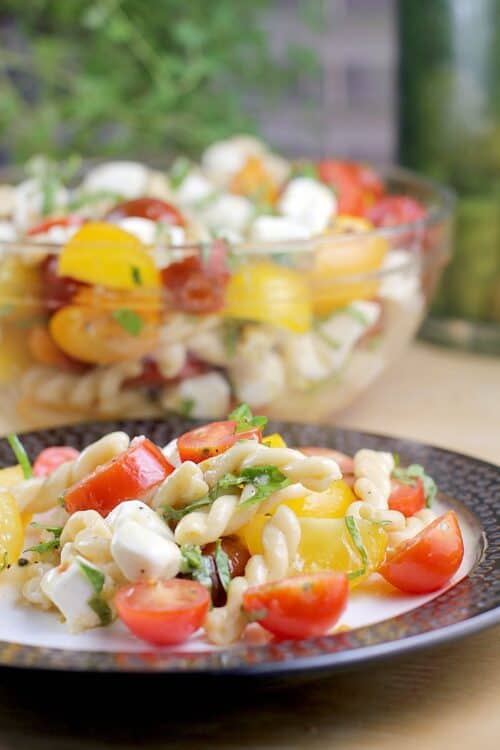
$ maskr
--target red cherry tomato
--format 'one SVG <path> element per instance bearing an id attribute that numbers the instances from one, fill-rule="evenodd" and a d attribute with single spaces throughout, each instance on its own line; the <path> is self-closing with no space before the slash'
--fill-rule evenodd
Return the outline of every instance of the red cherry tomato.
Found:
<path id="1" fill-rule="evenodd" d="M 162 222 L 174 226 L 184 226 L 186 223 L 185 219 L 181 212 L 173 205 L 157 198 L 145 197 L 127 201 L 119 204 L 109 211 L 105 218 L 109 221 L 114 221 L 128 217 L 136 217 L 148 219 L 155 222 Z"/>
<path id="2" fill-rule="evenodd" d="M 366 209 L 384 193 L 384 184 L 370 167 L 352 162 L 332 159 L 319 161 L 317 166 L 320 179 L 334 189 L 338 203 L 338 213 L 353 216 L 364 216 Z"/>
<path id="3" fill-rule="evenodd" d="M 193 314 L 215 312 L 223 307 L 225 289 L 230 277 L 227 267 L 227 251 L 225 243 L 216 240 L 210 247 L 210 257 L 203 263 L 199 255 L 191 255 L 183 260 L 171 264 L 162 271 L 162 278 L 164 286 L 170 291 L 172 308 Z"/>
<path id="4" fill-rule="evenodd" d="M 393 227 L 412 223 L 425 217 L 426 211 L 423 205 L 414 199 L 408 196 L 398 195 L 389 195 L 382 198 L 369 208 L 366 214 L 367 218 L 377 227 Z"/>
<path id="5" fill-rule="evenodd" d="M 420 479 L 416 479 L 414 485 L 410 485 L 394 480 L 391 483 L 391 494 L 388 501 L 389 509 L 401 512 L 404 516 L 409 517 L 426 507 L 426 500 L 423 483 Z"/>
<path id="6" fill-rule="evenodd" d="M 33 466 L 33 474 L 37 477 L 45 477 L 51 474 L 64 463 L 76 459 L 79 455 L 79 451 L 69 446 L 55 446 L 44 449 L 38 456 Z"/>
<path id="7" fill-rule="evenodd" d="M 80 510 L 94 509 L 104 517 L 115 507 L 123 501 L 140 498 L 163 481 L 174 469 L 157 446 L 146 438 L 139 438 L 133 441 L 129 449 L 111 461 L 99 467 L 90 475 L 68 489 L 64 494 L 64 506 L 70 514 Z"/>
<path id="8" fill-rule="evenodd" d="M 86 283 L 77 281 L 69 277 L 63 277 L 58 274 L 58 256 L 51 253 L 42 263 L 40 267 L 42 282 L 42 294 L 45 308 L 51 312 L 55 312 L 69 304 L 81 289 L 88 287 Z"/>
<path id="9" fill-rule="evenodd" d="M 30 229 L 26 232 L 27 236 L 36 236 L 45 234 L 55 227 L 79 227 L 86 221 L 83 217 L 76 215 L 69 215 L 64 217 L 46 219 Z"/>
<path id="10" fill-rule="evenodd" d="M 250 554 L 246 546 L 236 537 L 226 536 L 221 541 L 222 550 L 227 554 L 230 576 L 232 578 L 244 575 L 245 568 L 250 556 Z M 213 606 L 224 606 L 227 601 L 227 595 L 219 576 L 215 560 L 215 556 L 217 545 L 214 541 L 203 547 L 203 555 L 209 559 L 210 565 L 210 575 L 212 582 L 211 595 Z"/>
<path id="11" fill-rule="evenodd" d="M 348 593 L 348 579 L 344 573 L 326 572 L 289 578 L 248 589 L 243 596 L 243 608 L 246 613 L 256 618 L 261 626 L 280 638 L 299 639 L 320 636 L 329 631 L 338 620 L 346 605 Z"/>
<path id="12" fill-rule="evenodd" d="M 354 473 L 354 460 L 349 456 L 339 451 L 323 447 L 307 446 L 303 447 L 299 447 L 298 450 L 308 456 L 322 456 L 330 458 L 338 464 L 342 475 L 349 475 Z"/>
<path id="13" fill-rule="evenodd" d="M 464 553 L 463 539 L 456 515 L 452 510 L 435 520 L 421 531 L 418 535 L 399 545 L 378 572 L 394 586 L 404 592 L 418 594 L 430 593 L 443 587 L 457 571 L 462 561 Z"/>
<path id="14" fill-rule="evenodd" d="M 158 646 L 179 644 L 185 641 L 202 626 L 210 604 L 210 596 L 206 588 L 197 582 L 183 579 L 149 581 L 143 581 L 124 586 L 117 593 L 114 600 L 119 617 L 138 638 Z"/>
<path id="15" fill-rule="evenodd" d="M 236 432 L 237 421 L 231 420 L 226 421 L 214 422 L 194 429 L 180 436 L 177 441 L 177 447 L 181 461 L 189 460 L 197 463 L 224 452 L 240 440 L 256 439 L 260 442 L 262 438 L 260 428 L 251 428 L 243 432 Z"/>

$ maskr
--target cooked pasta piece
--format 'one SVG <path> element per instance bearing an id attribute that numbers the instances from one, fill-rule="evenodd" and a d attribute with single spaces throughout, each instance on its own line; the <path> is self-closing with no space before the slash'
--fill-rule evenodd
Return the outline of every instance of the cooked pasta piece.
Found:
<path id="1" fill-rule="evenodd" d="M 406 524 L 405 516 L 398 511 L 389 510 L 388 502 L 391 491 L 391 475 L 394 468 L 394 459 L 391 453 L 362 449 L 355 454 L 354 461 L 354 468 L 356 479 L 354 486 L 355 493 L 360 500 L 356 501 L 350 505 L 347 511 L 347 515 L 351 515 L 358 519 L 364 519 L 384 523 L 388 532 L 402 531 Z"/>
<path id="2" fill-rule="evenodd" d="M 412 516 L 405 519 L 405 523 L 404 528 L 391 531 L 389 527 L 389 547 L 393 548 L 418 534 L 438 516 L 429 508 L 426 508 L 419 511 Z"/>
<path id="3" fill-rule="evenodd" d="M 209 488 L 204 479 L 203 474 L 199 466 L 193 462 L 187 461 L 179 466 L 173 473 L 169 475 L 159 487 L 155 489 L 148 502 L 153 508 L 157 509 L 163 506 L 170 506 L 174 508 L 183 507 L 202 498 L 208 494 Z"/>

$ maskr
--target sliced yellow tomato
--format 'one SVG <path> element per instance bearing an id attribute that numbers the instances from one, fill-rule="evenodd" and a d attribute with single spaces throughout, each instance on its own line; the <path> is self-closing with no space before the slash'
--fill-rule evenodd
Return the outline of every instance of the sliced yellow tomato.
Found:
<path id="1" fill-rule="evenodd" d="M 339 216 L 335 221 L 332 232 L 338 232 L 339 236 L 334 238 L 321 240 L 315 258 L 311 281 L 313 298 L 313 307 L 316 314 L 323 316 L 334 310 L 344 306 L 356 299 L 369 299 L 376 296 L 379 284 L 377 280 L 355 281 L 345 281 L 343 277 L 373 272 L 380 269 L 388 249 L 388 244 L 385 238 L 375 235 L 364 236 L 364 233 L 374 228 L 365 220 L 357 217 Z"/>
<path id="2" fill-rule="evenodd" d="M 123 290 L 109 289 L 102 287 L 84 287 L 77 292 L 71 303 L 107 311 L 123 309 L 132 310 L 139 314 L 146 320 L 153 322 L 159 322 L 162 306 L 161 289 L 152 288 L 148 289 Z"/>
<path id="3" fill-rule="evenodd" d="M 287 447 L 286 443 L 282 437 L 279 433 L 274 433 L 267 436 L 262 439 L 262 443 L 268 447 L 273 448 L 285 448 Z"/>
<path id="4" fill-rule="evenodd" d="M 160 274 L 146 248 L 134 235 L 114 225 L 102 222 L 86 223 L 65 245 L 60 255 L 58 269 L 59 274 L 85 282 L 115 289 L 133 290 L 139 286 L 147 288 L 160 288 Z"/>
<path id="5" fill-rule="evenodd" d="M 25 479 L 20 465 L 16 465 L 11 467 L 5 468 L 0 470 L 0 488 L 5 489 L 9 489 Z M 33 514 L 21 512 L 21 517 L 23 528 L 25 528 L 30 522 Z"/>
<path id="6" fill-rule="evenodd" d="M 313 492 L 308 494 L 302 498 L 295 498 L 284 503 L 289 507 L 300 517 L 329 518 L 340 518 L 344 516 L 348 508 L 356 499 L 352 491 L 345 481 L 341 479 L 333 482 L 329 489 L 323 492 Z"/>
<path id="7" fill-rule="evenodd" d="M 67 355 L 82 362 L 105 365 L 128 360 L 139 359 L 152 352 L 157 344 L 159 326 L 146 320 L 142 314 L 128 308 L 107 311 L 81 306 L 72 305 L 60 309 L 51 319 L 49 326 L 51 336 L 59 348 Z"/>
<path id="8" fill-rule="evenodd" d="M 226 291 L 226 302 L 222 314 L 227 317 L 271 323 L 288 329 L 296 333 L 303 333 L 310 328 L 312 319 L 311 294 L 308 282 L 298 271 L 265 261 L 246 265 L 234 273 L 229 282 Z"/>
<path id="9" fill-rule="evenodd" d="M 6 321 L 11 320 L 18 321 L 32 316 L 41 311 L 41 282 L 38 269 L 23 262 L 19 256 L 9 256 L 0 261 L 0 312 L 1 320 Z"/>
<path id="10" fill-rule="evenodd" d="M 33 360 L 31 355 L 25 330 L 19 327 L 19 322 L 11 321 L 10 323 L 4 322 L 0 318 L 0 385 L 14 381 L 29 365 Z"/>
<path id="11" fill-rule="evenodd" d="M 0 569 L 4 569 L 6 565 L 13 564 L 19 557 L 22 551 L 24 535 L 23 522 L 17 505 L 12 495 L 6 490 L 0 488 Z"/>

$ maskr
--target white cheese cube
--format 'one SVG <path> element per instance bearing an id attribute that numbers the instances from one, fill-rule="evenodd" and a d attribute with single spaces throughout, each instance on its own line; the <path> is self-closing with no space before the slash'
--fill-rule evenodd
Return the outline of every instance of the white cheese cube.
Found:
<path id="1" fill-rule="evenodd" d="M 231 394 L 228 382 L 222 375 L 216 372 L 206 374 L 184 379 L 178 386 L 166 389 L 165 393 L 162 398 L 162 405 L 167 409 L 178 411 L 184 404 L 189 405 L 189 416 L 200 418 L 219 418 L 229 412 Z"/>
<path id="2" fill-rule="evenodd" d="M 50 569 L 43 577 L 40 584 L 41 589 L 47 597 L 60 611 L 66 620 L 71 631 L 78 631 L 98 626 L 100 622 L 98 615 L 92 610 L 88 603 L 96 594 L 94 588 L 79 564 L 79 560 L 89 567 L 97 569 L 87 561 L 79 557 L 64 563 L 55 568 Z"/>
<path id="3" fill-rule="evenodd" d="M 116 223 L 119 227 L 133 235 L 143 243 L 147 245 L 152 245 L 155 241 L 157 229 L 157 224 L 152 220 L 140 217 L 126 217 L 117 221 Z"/>
<path id="4" fill-rule="evenodd" d="M 149 169 L 141 163 L 130 161 L 111 161 L 98 166 L 90 170 L 83 181 L 84 190 L 89 192 L 110 191 L 129 199 L 135 198 L 145 194 L 150 176 Z"/>
<path id="5" fill-rule="evenodd" d="M 279 209 L 285 216 L 307 227 L 312 234 L 317 234 L 324 231 L 337 211 L 337 201 L 331 190 L 320 182 L 308 177 L 297 177 L 289 182 L 279 202 Z"/>
<path id="6" fill-rule="evenodd" d="M 193 170 L 185 177 L 176 192 L 176 198 L 180 203 L 188 205 L 194 205 L 214 194 L 217 187 L 200 172 Z"/>
<path id="7" fill-rule="evenodd" d="M 133 521 L 142 527 L 157 534 L 163 538 L 169 540 L 173 539 L 173 533 L 164 521 L 146 504 L 138 500 L 129 500 L 121 503 L 112 510 L 105 520 L 108 526 L 113 533 L 118 529 L 121 524 L 127 521 Z"/>
<path id="8" fill-rule="evenodd" d="M 242 169 L 249 156 L 261 156 L 265 151 L 265 146 L 258 140 L 251 136 L 236 136 L 231 138 L 217 142 L 207 148 L 202 157 L 202 165 L 207 174 L 219 185 L 227 185 L 235 174 Z"/>
<path id="9" fill-rule="evenodd" d="M 179 547 L 173 542 L 146 528 L 133 520 L 126 520 L 118 524 L 113 536 L 111 547 L 111 552 L 114 560 L 120 570 L 127 579 L 132 582 L 143 579 L 167 579 L 175 577 L 180 570 L 181 554 Z"/>
<path id="10" fill-rule="evenodd" d="M 39 181 L 35 179 L 27 179 L 15 187 L 13 217 L 16 227 L 23 229 L 27 227 L 37 218 L 41 215 L 43 203 L 43 195 Z M 59 187 L 54 196 L 54 203 L 58 208 L 62 208 L 66 204 L 68 197 L 68 192 L 65 188 Z"/>
<path id="11" fill-rule="evenodd" d="M 310 238 L 312 234 L 307 225 L 288 217 L 263 215 L 256 218 L 252 225 L 251 232 L 252 239 L 267 242 L 277 242 L 291 240 L 305 240 Z"/>
<path id="12" fill-rule="evenodd" d="M 253 211 L 252 203 L 248 199 L 241 196 L 228 194 L 223 194 L 218 197 L 203 210 L 202 215 L 204 220 L 211 229 L 216 230 L 224 228 L 238 232 L 243 231 L 251 219 Z"/>
<path id="13" fill-rule="evenodd" d="M 13 241 L 17 238 L 17 233 L 14 226 L 11 222 L 5 221 L 0 221 L 0 242 L 8 242 Z"/>

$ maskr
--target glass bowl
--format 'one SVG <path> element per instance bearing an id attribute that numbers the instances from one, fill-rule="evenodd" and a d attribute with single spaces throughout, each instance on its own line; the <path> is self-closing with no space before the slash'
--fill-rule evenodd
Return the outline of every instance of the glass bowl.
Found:
<path id="1" fill-rule="evenodd" d="M 355 400 L 401 353 L 417 331 L 450 252 L 453 198 L 448 190 L 398 167 L 381 170 L 390 191 L 418 198 L 428 208 L 425 218 L 407 225 L 368 231 L 346 224 L 341 232 L 330 232 L 307 240 L 264 243 L 255 240 L 233 245 L 220 239 L 174 247 L 160 240 L 142 248 L 162 283 L 150 285 L 129 254 L 127 243 L 88 237 L 79 249 L 87 277 L 100 283 L 61 282 L 57 272 L 61 246 L 42 241 L 0 241 L 0 421 L 18 430 L 95 419 L 156 416 L 174 411 L 190 416 L 211 419 L 223 418 L 237 402 L 247 402 L 253 411 L 281 419 L 308 422 L 326 422 L 339 410 Z M 107 269 L 111 262 L 122 264 L 119 273 L 130 273 L 131 283 L 114 287 Z M 189 277 L 191 305 L 184 306 L 186 268 L 200 270 Z M 65 353 L 49 344 L 55 339 Z"/>

